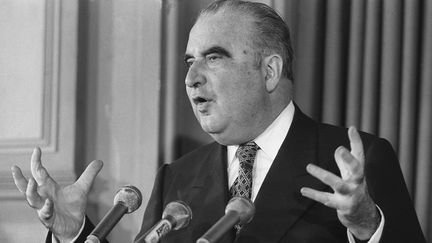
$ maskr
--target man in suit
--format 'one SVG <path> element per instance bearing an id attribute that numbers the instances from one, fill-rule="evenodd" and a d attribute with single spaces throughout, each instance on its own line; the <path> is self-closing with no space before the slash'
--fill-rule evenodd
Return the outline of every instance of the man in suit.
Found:
<path id="1" fill-rule="evenodd" d="M 216 1 L 202 11 L 190 33 L 185 55 L 185 61 L 189 69 L 185 80 L 186 88 L 195 116 L 202 127 L 216 142 L 200 148 L 161 168 L 157 176 L 152 195 L 146 210 L 138 240 L 155 223 L 160 219 L 164 207 L 171 201 L 182 200 L 189 204 L 194 216 L 189 226 L 166 236 L 162 242 L 194 242 L 222 216 L 228 200 L 245 188 L 249 189 L 243 194 L 254 202 L 256 209 L 255 217 L 250 223 L 226 233 L 219 242 L 257 242 L 425 242 L 399 167 L 397 159 L 389 143 L 384 140 L 365 133 L 358 133 L 355 128 L 344 129 L 318 123 L 305 116 L 292 100 L 292 53 L 287 26 L 274 10 L 263 4 L 239 1 Z M 81 242 L 92 228 L 90 222 L 84 219 L 87 193 L 96 175 L 102 166 L 100 161 L 95 161 L 90 164 L 75 184 L 64 188 L 59 187 L 50 177 L 40 161 L 41 151 L 36 149 L 32 157 L 32 172 L 34 177 L 27 182 L 17 167 L 13 168 L 15 182 L 20 191 L 25 192 L 29 204 L 37 210 L 40 219 L 61 242 L 74 240 Z M 238 154 L 247 151 L 245 158 Z"/>

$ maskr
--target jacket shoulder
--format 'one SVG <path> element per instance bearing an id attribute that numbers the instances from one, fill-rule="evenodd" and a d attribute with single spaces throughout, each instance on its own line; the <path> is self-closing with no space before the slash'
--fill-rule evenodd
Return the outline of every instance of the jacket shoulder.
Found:
<path id="1" fill-rule="evenodd" d="M 323 123 L 319 123 L 318 135 L 319 139 L 322 143 L 333 144 L 337 144 L 342 145 L 348 148 L 350 143 L 348 136 L 348 128 Z M 360 135 L 365 151 L 372 144 L 380 140 L 385 140 L 375 135 L 362 131 L 358 131 Z"/>

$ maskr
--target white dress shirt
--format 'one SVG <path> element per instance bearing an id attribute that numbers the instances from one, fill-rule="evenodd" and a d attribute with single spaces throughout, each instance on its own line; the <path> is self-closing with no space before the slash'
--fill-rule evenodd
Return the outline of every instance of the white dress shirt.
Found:
<path id="1" fill-rule="evenodd" d="M 294 113 L 294 106 L 292 102 L 290 103 L 267 129 L 255 139 L 253 141 L 261 148 L 257 151 L 252 172 L 252 187 L 251 200 L 254 201 L 263 182 L 286 136 L 291 125 Z M 239 167 L 239 160 L 236 156 L 236 152 L 239 146 L 240 145 L 232 145 L 227 147 L 228 165 L 228 186 L 231 187 L 238 175 Z"/>
<path id="2" fill-rule="evenodd" d="M 291 126 L 295 110 L 292 100 L 288 105 L 265 131 L 253 140 L 260 148 L 256 154 L 252 172 L 252 185 L 251 200 L 254 201 L 265 178 Z M 239 146 L 240 145 L 227 146 L 227 159 L 228 163 L 227 167 L 228 173 L 228 190 L 233 184 L 238 175 L 239 167 L 239 160 L 236 156 L 236 152 Z M 380 208 L 377 206 L 378 209 L 381 215 L 381 221 L 377 230 L 368 242 L 369 243 L 378 243 L 381 236 L 384 225 L 384 216 Z M 347 230 L 348 239 L 350 243 L 355 243 L 354 237 L 348 229 Z"/>

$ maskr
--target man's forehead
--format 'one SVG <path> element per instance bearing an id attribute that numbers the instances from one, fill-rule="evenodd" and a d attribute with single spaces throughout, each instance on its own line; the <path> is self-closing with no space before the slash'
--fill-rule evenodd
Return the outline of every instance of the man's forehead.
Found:
<path id="1" fill-rule="evenodd" d="M 218 14 L 201 16 L 190 31 L 188 43 L 186 52 L 195 52 L 215 46 L 219 46 L 228 50 L 232 49 L 235 44 L 244 44 L 251 29 L 247 27 L 249 23 L 243 18 L 230 14 L 225 13 L 221 14 L 217 13 Z"/>
<path id="2" fill-rule="evenodd" d="M 233 43 L 232 38 L 225 38 L 223 37 L 227 36 L 220 32 L 213 32 L 209 31 L 204 33 L 194 34 L 192 31 L 191 34 L 190 34 L 186 50 L 187 53 L 195 55 L 195 54 L 200 53 L 210 48 L 215 47 L 219 47 L 223 48 L 227 50 L 231 50 L 232 48 Z"/>

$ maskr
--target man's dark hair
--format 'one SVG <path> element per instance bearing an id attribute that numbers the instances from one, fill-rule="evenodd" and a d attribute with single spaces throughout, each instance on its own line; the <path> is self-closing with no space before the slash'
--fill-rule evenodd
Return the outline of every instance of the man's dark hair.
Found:
<path id="1" fill-rule="evenodd" d="M 237 12 L 250 16 L 254 19 L 253 25 L 254 27 L 253 41 L 254 48 L 257 48 L 259 53 L 259 62 L 263 56 L 273 54 L 271 53 L 276 53 L 282 56 L 283 62 L 282 76 L 284 76 L 293 81 L 292 63 L 293 61 L 293 52 L 290 39 L 289 29 L 284 21 L 275 10 L 265 4 L 261 3 L 236 0 L 217 0 L 201 11 L 200 16 L 208 14 L 215 14 L 222 10 Z"/>

